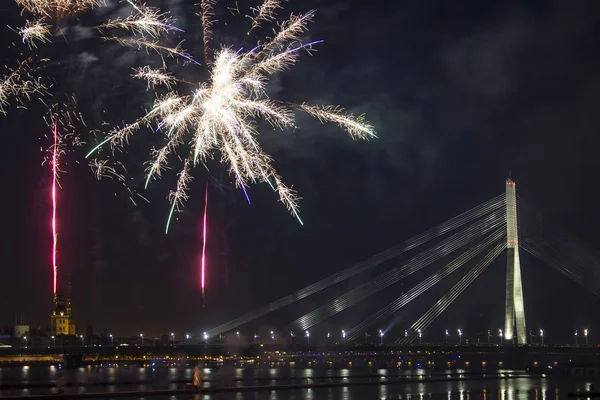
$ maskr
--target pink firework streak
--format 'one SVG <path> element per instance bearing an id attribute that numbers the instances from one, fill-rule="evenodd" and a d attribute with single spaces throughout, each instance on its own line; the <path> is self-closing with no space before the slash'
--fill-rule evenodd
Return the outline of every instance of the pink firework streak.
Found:
<path id="1" fill-rule="evenodd" d="M 205 195 L 204 213 L 203 218 L 203 245 L 202 249 L 201 268 L 201 283 L 202 295 L 204 299 L 205 287 L 205 268 L 206 262 L 205 255 L 206 251 L 207 229 L 207 215 L 208 193 L 208 183 L 206 184 Z"/>
<path id="2" fill-rule="evenodd" d="M 56 212 L 56 207 L 57 201 L 56 197 L 57 175 L 57 147 L 58 145 L 57 140 L 58 134 L 57 130 L 57 126 L 55 123 L 53 132 L 54 142 L 52 158 L 52 171 L 53 175 L 52 186 L 52 223 L 53 245 L 52 257 L 53 269 L 53 292 L 55 296 L 57 292 L 57 245 Z"/>

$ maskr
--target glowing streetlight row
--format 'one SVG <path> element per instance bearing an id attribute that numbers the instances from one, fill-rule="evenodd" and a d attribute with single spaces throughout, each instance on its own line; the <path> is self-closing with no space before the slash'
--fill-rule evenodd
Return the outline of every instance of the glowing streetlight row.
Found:
<path id="1" fill-rule="evenodd" d="M 505 337 L 503 330 L 499 328 L 498 332 L 498 336 L 500 340 L 500 344 L 502 345 Z M 457 333 L 460 346 L 462 343 L 463 332 L 461 328 L 457 329 Z M 383 340 L 385 333 L 383 330 L 379 329 L 378 334 L 380 338 L 380 344 L 383 344 Z M 539 329 L 542 347 L 544 344 L 544 339 L 545 333 L 543 329 Z M 274 331 L 270 331 L 270 338 L 274 344 L 276 341 L 276 334 Z M 588 344 L 588 335 L 589 331 L 586 327 L 583 332 L 586 342 L 586 347 Z M 420 328 L 417 332 L 419 339 L 419 343 L 422 344 L 423 332 Z M 310 343 L 310 331 L 305 330 L 304 335 L 309 345 Z M 341 337 L 345 344 L 347 335 L 346 330 L 341 330 Z M 445 331 L 445 342 L 447 343 L 450 336 L 450 332 L 447 328 Z M 239 331 L 235 332 L 238 343 L 241 343 L 241 335 Z M 491 342 L 491 336 L 492 338 L 491 330 L 487 331 L 488 342 Z M 203 331 L 203 337 L 204 341 L 208 341 L 209 338 L 207 333 Z M 293 331 L 290 331 L 290 344 L 295 336 Z M 254 341 L 261 337 L 255 333 L 253 336 Z M 575 334 L 576 345 L 579 333 L 576 329 Z M 171 333 L 171 337 L 173 341 L 175 345 L 175 337 L 174 333 Z M 327 333 L 327 338 L 330 339 L 332 335 L 329 330 Z M 408 330 L 405 330 L 405 337 L 409 337 Z M 186 334 L 186 340 L 188 340 L 192 337 L 188 334 Z M 143 345 L 143 334 L 140 334 L 140 338 Z M 56 340 L 53 336 L 52 340 Z M 112 341 L 113 337 L 110 335 Z"/>

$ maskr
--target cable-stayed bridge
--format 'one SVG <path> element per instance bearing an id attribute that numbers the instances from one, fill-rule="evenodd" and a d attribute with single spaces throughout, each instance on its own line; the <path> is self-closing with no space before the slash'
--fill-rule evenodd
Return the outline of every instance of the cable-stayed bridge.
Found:
<path id="1" fill-rule="evenodd" d="M 502 253 L 506 253 L 506 269 L 504 307 L 504 329 L 500 331 L 505 343 L 527 345 L 528 337 L 525 316 L 525 309 L 519 250 L 523 250 L 591 292 L 600 296 L 600 254 L 545 218 L 528 203 L 516 195 L 515 182 L 508 178 L 505 192 L 449 220 L 346 269 L 318 281 L 291 294 L 218 326 L 204 333 L 206 339 L 234 332 L 272 313 L 276 312 L 333 287 L 399 258 L 406 253 L 415 254 L 368 280 L 359 282 L 355 287 L 293 319 L 277 331 L 296 332 L 310 341 L 310 329 L 324 323 L 338 314 L 370 300 L 380 292 L 429 267 L 436 266 L 435 272 L 343 333 L 343 341 L 354 341 L 378 324 L 391 320 L 404 308 L 416 301 L 421 303 L 429 301 L 424 294 L 444 280 L 462 273 L 462 277 L 405 330 L 404 335 L 396 339 L 396 343 L 408 344 L 420 339 L 423 333 L 487 268 Z"/>

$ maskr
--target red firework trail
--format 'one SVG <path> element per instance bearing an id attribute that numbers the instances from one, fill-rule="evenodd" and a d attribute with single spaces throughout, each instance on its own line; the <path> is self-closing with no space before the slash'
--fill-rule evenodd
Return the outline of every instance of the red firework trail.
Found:
<path id="1" fill-rule="evenodd" d="M 58 134 L 57 130 L 57 126 L 55 123 L 53 132 L 54 144 L 52 154 L 52 172 L 53 176 L 52 185 L 52 223 L 53 245 L 52 255 L 53 275 L 53 292 L 55 296 L 57 292 L 57 238 L 56 209 L 57 201 L 56 197 L 57 175 L 57 144 L 58 146 L 57 140 Z"/>
<path id="2" fill-rule="evenodd" d="M 203 299 L 205 294 L 205 259 L 206 248 L 207 232 L 207 215 L 208 193 L 208 182 L 205 189 L 205 202 L 204 206 L 203 225 L 203 245 L 202 249 L 201 268 L 201 285 Z"/>

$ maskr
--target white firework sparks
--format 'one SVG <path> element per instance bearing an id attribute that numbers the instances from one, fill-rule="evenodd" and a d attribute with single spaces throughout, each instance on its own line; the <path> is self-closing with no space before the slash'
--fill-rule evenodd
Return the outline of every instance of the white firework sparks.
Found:
<path id="1" fill-rule="evenodd" d="M 169 200 L 171 204 L 171 209 L 166 226 L 165 233 L 168 233 L 169 228 L 171 219 L 174 211 L 180 209 L 187 200 L 188 200 L 189 196 L 187 192 L 189 183 L 193 178 L 190 173 L 191 165 L 190 159 L 185 159 L 183 168 L 179 174 L 176 189 L 169 193 Z"/>
<path id="2" fill-rule="evenodd" d="M 131 75 L 136 78 L 146 80 L 148 84 L 148 89 L 153 88 L 160 85 L 164 86 L 170 89 L 175 83 L 178 80 L 170 74 L 165 72 L 161 69 L 153 69 L 148 66 L 145 66 L 141 68 L 134 69 L 135 74 Z"/>
<path id="3" fill-rule="evenodd" d="M 39 17 L 62 18 L 73 16 L 100 6 L 104 4 L 104 0 L 15 0 L 18 4 L 34 15 Z"/>
<path id="4" fill-rule="evenodd" d="M 27 59 L 19 64 L 19 65 L 16 69 L 12 70 L 6 75 L 0 78 L 0 114 L 6 114 L 5 107 L 9 105 L 12 98 L 16 99 L 16 101 L 21 103 L 24 98 L 28 99 L 35 94 L 40 94 L 45 91 L 45 87 L 41 84 L 39 79 L 35 79 L 30 76 L 28 70 L 30 59 Z"/>
<path id="5" fill-rule="evenodd" d="M 32 15 L 32 19 L 26 21 L 23 27 L 12 30 L 19 34 L 23 43 L 28 45 L 31 51 L 27 62 L 6 76 L 0 78 L 0 113 L 5 114 L 5 108 L 14 97 L 23 105 L 23 100 L 33 94 L 41 100 L 42 95 L 47 94 L 40 77 L 32 78 L 31 73 L 23 74 L 24 68 L 32 64 L 32 60 L 48 61 L 47 57 L 42 59 L 36 54 L 38 45 L 48 43 L 53 35 L 58 36 L 62 35 L 59 20 L 70 18 L 106 4 L 106 0 L 13 0 L 23 8 L 23 13 L 28 13 Z M 121 20 L 113 20 L 101 25 L 89 28 L 100 33 L 97 39 L 115 41 L 121 44 L 155 51 L 161 55 L 176 56 L 195 62 L 178 45 L 174 47 L 159 44 L 158 38 L 174 31 L 183 32 L 182 30 L 172 25 L 172 21 L 168 13 L 162 13 L 153 8 L 137 4 L 137 0 L 123 0 L 129 2 L 132 11 L 131 15 Z M 150 87 L 160 84 L 170 87 L 174 80 L 165 74 L 159 74 L 157 69 L 153 71 L 140 69 L 135 77 L 147 79 Z M 126 30 L 129 37 L 124 38 L 119 36 L 107 37 L 103 35 L 105 30 L 119 30 Z"/>
<path id="6" fill-rule="evenodd" d="M 163 13 L 153 8 L 142 5 L 136 5 L 132 3 L 137 12 L 121 20 L 120 19 L 108 21 L 107 23 L 96 27 L 99 29 L 113 29 L 118 28 L 128 30 L 144 37 L 147 35 L 154 39 L 158 38 L 162 35 L 174 31 L 182 32 L 182 30 L 172 25 L 172 19 L 167 13 Z"/>
<path id="7" fill-rule="evenodd" d="M 49 43 L 49 37 L 51 34 L 49 25 L 40 20 L 36 20 L 34 21 L 27 21 L 25 26 L 18 31 L 22 38 L 22 42 L 28 44 L 30 48 L 38 48 L 35 42 L 36 40 L 43 43 Z"/>
<path id="8" fill-rule="evenodd" d="M 256 28 L 260 27 L 263 22 L 268 22 L 273 21 L 276 17 L 275 11 L 281 7 L 279 0 L 265 0 L 260 6 L 256 8 L 252 8 L 253 16 L 251 17 L 252 23 L 250 30 L 248 31 L 248 35 Z"/>
<path id="9" fill-rule="evenodd" d="M 300 38 L 315 15 L 314 10 L 302 15 L 292 15 L 280 24 L 273 38 L 249 51 L 234 51 L 226 47 L 215 53 L 214 61 L 209 64 L 209 80 L 197 84 L 195 89 L 184 91 L 172 90 L 166 95 L 158 97 L 152 109 L 148 114 L 131 124 L 112 131 L 109 136 L 91 151 L 88 156 L 108 142 L 113 146 L 122 146 L 140 128 L 151 124 L 165 133 L 165 145 L 153 151 L 146 170 L 146 185 L 167 167 L 170 156 L 175 154 L 186 159 L 175 191 L 170 194 L 171 209 L 170 220 L 173 210 L 177 210 L 187 198 L 186 192 L 191 167 L 219 154 L 223 164 L 227 165 L 238 186 L 243 189 L 250 184 L 261 182 L 269 183 L 279 196 L 280 201 L 301 221 L 298 212 L 298 198 L 296 192 L 285 184 L 272 165 L 272 160 L 261 148 L 258 141 L 258 121 L 267 120 L 272 126 L 283 129 L 295 126 L 294 110 L 302 110 L 324 122 L 334 122 L 356 139 L 367 139 L 376 137 L 373 127 L 366 122 L 363 116 L 355 117 L 336 106 L 314 106 L 284 103 L 269 98 L 265 90 L 271 76 L 292 66 L 297 60 L 301 50 L 309 51 L 316 42 L 303 44 Z M 259 8 L 254 9 L 251 29 L 258 27 L 262 22 L 272 20 L 275 9 L 279 8 L 279 1 L 265 0 Z M 204 0 L 201 14 L 204 24 L 205 51 L 211 36 L 210 27 L 214 0 Z M 170 75 L 144 67 L 137 74 L 152 83 L 172 82 Z M 185 147 L 188 154 L 180 155 L 179 151 Z"/>

